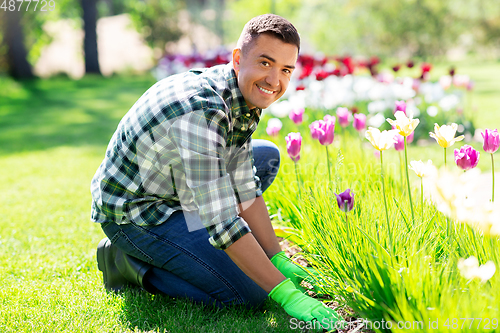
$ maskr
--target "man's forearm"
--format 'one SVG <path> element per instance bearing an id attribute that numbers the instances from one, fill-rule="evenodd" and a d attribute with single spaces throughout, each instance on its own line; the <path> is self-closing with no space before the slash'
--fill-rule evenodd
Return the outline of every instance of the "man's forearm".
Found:
<path id="1" fill-rule="evenodd" d="M 285 279 L 281 272 L 274 266 L 266 256 L 262 248 L 251 233 L 247 233 L 224 250 L 235 264 L 248 276 L 263 289 L 268 293 L 277 285 Z"/>
<path id="2" fill-rule="evenodd" d="M 264 251 L 266 255 L 270 258 L 282 250 L 278 241 L 271 223 L 265 202 L 262 197 L 256 197 L 255 199 L 243 203 L 239 205 L 240 213 L 239 215 L 248 223 L 253 235 Z"/>

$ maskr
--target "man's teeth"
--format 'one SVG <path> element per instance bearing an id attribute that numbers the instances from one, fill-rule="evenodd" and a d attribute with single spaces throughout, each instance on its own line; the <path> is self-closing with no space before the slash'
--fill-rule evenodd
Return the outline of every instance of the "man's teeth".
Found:
<path id="1" fill-rule="evenodd" d="M 271 94 L 274 92 L 263 88 L 259 86 L 258 88 L 262 91 L 267 94 Z"/>

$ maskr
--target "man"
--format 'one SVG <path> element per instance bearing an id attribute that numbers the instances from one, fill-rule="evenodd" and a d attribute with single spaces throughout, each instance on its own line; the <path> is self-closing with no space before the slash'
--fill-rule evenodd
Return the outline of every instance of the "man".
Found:
<path id="1" fill-rule="evenodd" d="M 160 81 L 148 90 L 122 119 L 108 147 L 105 158 L 92 181 L 92 221 L 102 224 L 103 231 L 108 237 L 100 242 L 97 253 L 98 265 L 103 274 L 105 287 L 109 290 L 118 290 L 128 283 L 136 284 L 153 293 L 161 293 L 174 297 L 186 297 L 194 301 L 221 306 L 232 304 L 259 306 L 269 295 L 291 315 L 301 320 L 338 321 L 340 317 L 321 303 L 299 292 L 300 282 L 309 275 L 285 257 L 274 233 L 262 194 L 272 181 L 279 166 L 279 152 L 276 146 L 266 141 L 251 139 L 262 111 L 285 94 L 298 57 L 300 38 L 292 24 L 277 15 L 262 15 L 249 21 L 245 26 L 232 55 L 231 63 L 172 76 Z"/>

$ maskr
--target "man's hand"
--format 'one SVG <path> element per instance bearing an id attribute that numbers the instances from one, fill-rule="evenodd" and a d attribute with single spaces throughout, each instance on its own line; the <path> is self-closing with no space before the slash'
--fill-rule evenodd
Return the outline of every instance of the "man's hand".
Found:
<path id="1" fill-rule="evenodd" d="M 311 269 L 307 269 L 293 262 L 285 255 L 283 250 L 272 257 L 271 261 L 276 268 L 287 278 L 288 278 L 292 281 L 296 288 L 303 292 L 307 290 L 301 286 L 301 282 L 304 281 L 314 285 L 313 286 L 314 290 L 317 294 L 319 292 L 319 288 L 313 284 L 315 272 Z"/>
<path id="2" fill-rule="evenodd" d="M 286 279 L 274 288 L 269 295 L 270 297 L 283 307 L 288 314 L 300 320 L 309 321 L 317 321 L 315 328 L 321 329 L 320 325 L 325 328 L 331 330 L 335 328 L 339 328 L 345 323 L 342 317 L 335 311 L 327 307 L 317 300 L 305 295 L 295 287 L 293 283 L 290 279 Z"/>

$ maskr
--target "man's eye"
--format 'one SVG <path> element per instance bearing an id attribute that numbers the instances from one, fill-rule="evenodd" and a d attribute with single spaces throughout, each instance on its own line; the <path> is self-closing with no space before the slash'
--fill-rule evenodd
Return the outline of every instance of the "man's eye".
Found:
<path id="1" fill-rule="evenodd" d="M 286 74 L 291 74 L 291 71 L 289 69 L 285 69 L 282 71 Z"/>
<path id="2" fill-rule="evenodd" d="M 262 65 L 266 67 L 267 67 L 271 64 L 268 63 L 270 62 L 265 61 L 261 62 Z"/>

